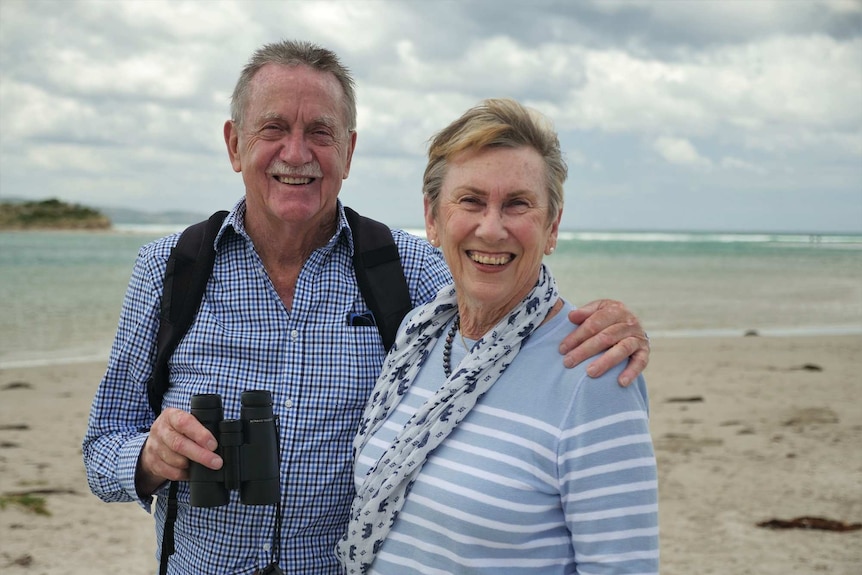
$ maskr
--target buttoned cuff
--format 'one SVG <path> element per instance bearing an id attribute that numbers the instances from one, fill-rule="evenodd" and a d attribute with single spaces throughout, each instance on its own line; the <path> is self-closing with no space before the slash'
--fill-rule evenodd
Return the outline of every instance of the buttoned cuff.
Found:
<path id="1" fill-rule="evenodd" d="M 132 501 L 136 501 L 141 507 L 150 514 L 153 500 L 152 495 L 141 498 L 137 491 L 135 483 L 135 477 L 138 461 L 140 457 L 143 446 L 149 436 L 146 432 L 133 437 L 122 446 L 119 452 L 118 467 L 119 471 L 119 475 L 118 479 L 122 488 L 128 495 Z"/>

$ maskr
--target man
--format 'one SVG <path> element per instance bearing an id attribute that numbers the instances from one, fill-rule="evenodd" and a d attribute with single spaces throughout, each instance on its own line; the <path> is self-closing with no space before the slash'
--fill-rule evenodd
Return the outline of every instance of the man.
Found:
<path id="1" fill-rule="evenodd" d="M 165 483 L 187 480 L 190 460 L 216 470 L 222 465 L 213 436 L 188 412 L 191 394 L 219 393 L 225 404 L 225 418 L 237 417 L 241 391 L 261 388 L 272 391 L 280 441 L 281 515 L 274 506 L 245 506 L 234 496 L 228 506 L 209 508 L 190 507 L 188 484 L 180 484 L 174 551 L 169 563 L 169 573 L 208 574 L 271 572 L 265 568 L 277 562 L 285 573 L 335 574 L 341 572 L 333 549 L 345 526 L 353 492 L 351 440 L 385 355 L 376 328 L 348 325 L 345 317 L 369 312 L 357 286 L 351 263 L 353 242 L 338 196 L 342 180 L 348 177 L 357 136 L 353 81 L 334 53 L 308 43 L 282 42 L 260 48 L 244 69 L 235 89 L 224 135 L 232 167 L 243 176 L 245 196 L 228 215 L 216 240 L 216 261 L 196 320 L 170 360 L 170 385 L 157 418 L 147 401 L 146 382 L 152 371 L 164 270 L 175 236 L 156 241 L 141 249 L 130 282 L 107 369 L 93 403 L 83 450 L 91 490 L 105 501 L 136 501 L 149 511 L 157 494 L 157 533 L 160 543 L 166 511 Z M 600 372 L 632 355 L 624 377 L 629 381 L 645 367 L 649 349 L 637 320 L 616 302 L 596 302 L 585 307 L 572 321 L 587 322 L 563 343 L 563 350 L 587 340 L 564 359 L 570 366 L 607 347 L 605 341 L 619 342 L 596 366 Z M 393 230 L 414 306 L 430 300 L 451 279 L 440 255 L 424 241 Z"/>

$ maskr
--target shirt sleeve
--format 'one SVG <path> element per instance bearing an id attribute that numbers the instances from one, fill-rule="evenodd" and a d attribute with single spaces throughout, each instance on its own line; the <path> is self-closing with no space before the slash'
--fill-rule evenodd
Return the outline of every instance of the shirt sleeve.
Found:
<path id="1" fill-rule="evenodd" d="M 151 374 L 154 360 L 164 271 L 170 248 L 169 242 L 162 240 L 142 247 L 137 257 L 121 310 L 117 331 L 111 350 L 105 375 L 99 385 L 92 404 L 82 450 L 89 485 L 92 492 L 106 502 L 136 501 L 149 512 L 153 498 L 138 498 L 135 487 L 135 472 L 139 455 L 155 417 L 149 405 L 146 383 Z"/>
<path id="2" fill-rule="evenodd" d="M 439 289 L 452 283 L 452 278 L 447 265 L 440 251 L 432 246 L 425 240 L 401 230 L 393 229 L 392 233 L 398 247 L 404 272 L 407 279 L 414 308 L 433 300 Z"/>
<path id="3" fill-rule="evenodd" d="M 658 574 L 659 561 L 657 468 L 649 427 L 646 383 L 641 376 L 627 388 L 620 387 L 615 380 L 621 370 L 619 366 L 597 380 L 583 376 L 573 397 L 558 450 L 561 497 L 574 548 L 578 572 Z"/>

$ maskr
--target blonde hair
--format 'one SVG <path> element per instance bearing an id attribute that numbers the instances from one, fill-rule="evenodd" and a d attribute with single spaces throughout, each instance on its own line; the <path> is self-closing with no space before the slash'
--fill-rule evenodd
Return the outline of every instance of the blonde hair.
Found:
<path id="1" fill-rule="evenodd" d="M 526 107 L 514 100 L 506 98 L 484 100 L 468 110 L 460 117 L 433 137 L 429 146 L 428 159 L 423 179 L 423 195 L 428 199 L 433 211 L 436 212 L 440 193 L 449 163 L 454 156 L 465 151 L 476 151 L 491 147 L 508 147 L 515 148 L 525 146 L 535 149 L 543 159 L 546 169 L 546 184 L 549 200 L 549 220 L 553 220 L 562 210 L 564 198 L 563 186 L 567 177 L 568 169 L 561 152 L 558 136 L 549 119 L 538 111 Z"/>

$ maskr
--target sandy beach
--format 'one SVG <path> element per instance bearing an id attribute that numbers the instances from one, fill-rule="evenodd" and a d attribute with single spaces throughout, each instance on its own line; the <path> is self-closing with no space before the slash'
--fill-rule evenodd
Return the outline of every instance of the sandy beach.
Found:
<path id="1" fill-rule="evenodd" d="M 813 529 L 774 529 L 757 526 L 761 522 L 811 516 L 847 523 L 862 523 L 862 344 L 862 335 L 805 337 L 654 338 L 652 362 L 646 373 L 651 395 L 651 423 L 660 473 L 662 573 L 666 575 L 714 574 L 791 575 L 814 574 L 857 575 L 862 572 L 862 530 L 841 532 Z M 104 368 L 103 362 L 0 370 L 0 516 L 0 572 L 8 575 L 122 573 L 128 575 L 156 574 L 153 519 L 134 504 L 105 504 L 89 493 L 79 451 L 92 395 Z M 44 500 L 44 515 L 17 503 L 25 493 Z"/>

